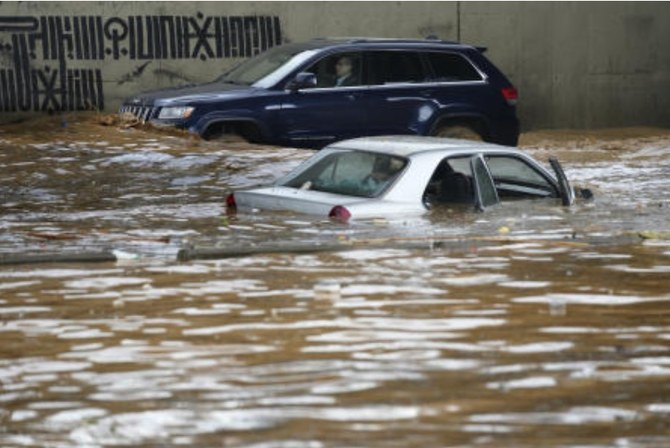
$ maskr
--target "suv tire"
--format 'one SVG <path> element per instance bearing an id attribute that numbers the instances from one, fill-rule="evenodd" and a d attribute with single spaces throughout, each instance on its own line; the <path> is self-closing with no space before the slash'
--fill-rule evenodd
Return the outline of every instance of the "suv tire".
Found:
<path id="1" fill-rule="evenodd" d="M 206 132 L 202 135 L 205 140 L 214 140 L 233 143 L 253 143 L 261 140 L 260 137 L 260 132 L 255 124 L 248 122 L 229 122 L 225 123 L 216 123 L 207 128 Z"/>

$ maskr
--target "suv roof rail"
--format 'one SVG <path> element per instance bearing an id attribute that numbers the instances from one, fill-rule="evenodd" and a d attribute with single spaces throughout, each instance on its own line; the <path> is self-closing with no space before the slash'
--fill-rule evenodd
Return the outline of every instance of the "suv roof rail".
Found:
<path id="1" fill-rule="evenodd" d="M 394 42 L 406 42 L 410 43 L 432 41 L 432 42 L 456 45 L 462 45 L 462 43 L 457 41 L 442 40 L 437 35 L 430 35 L 423 38 L 394 38 L 386 37 L 361 37 L 351 36 L 347 37 L 325 36 L 313 38 L 316 41 L 337 41 L 349 43 L 387 42 L 391 43 Z"/>

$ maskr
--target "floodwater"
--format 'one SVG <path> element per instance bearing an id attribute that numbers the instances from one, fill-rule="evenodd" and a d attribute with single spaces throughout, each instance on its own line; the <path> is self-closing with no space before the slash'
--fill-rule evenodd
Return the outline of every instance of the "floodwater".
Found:
<path id="1" fill-rule="evenodd" d="M 670 447 L 670 130 L 627 129 L 598 132 L 558 131 L 525 134 L 521 145 L 540 160 L 557 154 L 573 183 L 593 189 L 596 199 L 567 209 L 552 201 L 508 203 L 481 214 L 443 208 L 418 219 L 342 224 L 291 214 L 226 216 L 222 199 L 230 188 L 268 182 L 310 156 L 310 151 L 208 142 L 100 121 L 107 117 L 75 116 L 3 126 L 0 130 L 0 255 L 116 251 L 119 262 L 0 265 L 0 446 L 78 447 L 82 446 L 315 447 Z M 190 247 L 275 247 L 257 255 L 215 260 L 175 261 L 178 249 Z M 291 253 L 291 244 L 341 244 L 339 252 Z"/>

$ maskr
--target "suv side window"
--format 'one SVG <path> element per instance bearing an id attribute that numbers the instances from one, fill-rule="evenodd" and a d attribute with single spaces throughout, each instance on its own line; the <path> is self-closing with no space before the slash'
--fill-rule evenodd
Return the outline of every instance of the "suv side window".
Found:
<path id="1" fill-rule="evenodd" d="M 372 51 L 367 54 L 368 74 L 371 85 L 380 85 L 398 83 L 411 83 L 424 82 L 427 78 L 419 53 L 408 51 Z"/>
<path id="2" fill-rule="evenodd" d="M 317 78 L 317 87 L 322 88 L 356 86 L 361 85 L 362 65 L 362 58 L 360 53 L 340 53 L 325 57 L 303 71 L 314 73 Z"/>
<path id="3" fill-rule="evenodd" d="M 438 82 L 450 82 L 482 80 L 482 76 L 472 65 L 466 58 L 459 54 L 442 52 L 427 52 L 425 54 L 432 67 L 434 75 L 431 80 Z"/>

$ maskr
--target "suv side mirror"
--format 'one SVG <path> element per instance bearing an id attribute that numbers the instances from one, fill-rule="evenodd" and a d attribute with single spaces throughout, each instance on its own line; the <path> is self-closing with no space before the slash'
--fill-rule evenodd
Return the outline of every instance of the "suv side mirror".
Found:
<path id="1" fill-rule="evenodd" d="M 317 79 L 315 74 L 308 72 L 299 72 L 293 80 L 288 83 L 286 89 L 292 92 L 296 92 L 302 89 L 313 88 L 317 86 Z"/>

